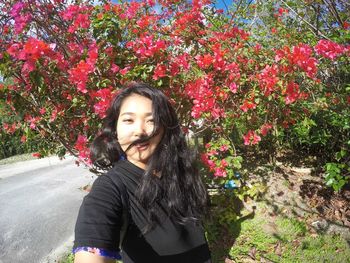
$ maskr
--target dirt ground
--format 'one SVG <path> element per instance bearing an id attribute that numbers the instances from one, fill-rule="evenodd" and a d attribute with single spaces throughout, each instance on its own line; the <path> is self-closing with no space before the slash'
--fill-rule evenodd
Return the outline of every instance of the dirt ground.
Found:
<path id="1" fill-rule="evenodd" d="M 336 233 L 341 235 L 345 238 L 350 241 L 350 187 L 348 186 L 338 193 L 336 193 L 330 189 L 325 187 L 322 176 L 316 171 L 310 168 L 304 167 L 295 167 L 277 162 L 275 166 L 269 170 L 259 167 L 256 170 L 256 174 L 251 175 L 257 179 L 262 181 L 267 185 L 266 193 L 261 197 L 269 205 L 269 213 L 272 217 L 277 214 L 296 217 L 306 222 L 311 232 L 334 234 Z"/>

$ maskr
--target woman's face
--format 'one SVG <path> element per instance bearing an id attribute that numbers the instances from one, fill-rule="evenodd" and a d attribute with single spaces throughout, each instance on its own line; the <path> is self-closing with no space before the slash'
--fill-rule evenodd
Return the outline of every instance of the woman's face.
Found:
<path id="1" fill-rule="evenodd" d="M 132 94 L 123 100 L 121 106 L 117 124 L 117 134 L 119 143 L 124 152 L 126 151 L 126 157 L 131 162 L 142 169 L 146 169 L 148 161 L 158 145 L 163 135 L 163 131 L 161 128 L 160 132 L 149 140 L 143 143 L 137 144 L 126 150 L 130 144 L 144 136 L 148 136 L 153 133 L 154 123 L 152 113 L 152 100 L 137 94 Z"/>

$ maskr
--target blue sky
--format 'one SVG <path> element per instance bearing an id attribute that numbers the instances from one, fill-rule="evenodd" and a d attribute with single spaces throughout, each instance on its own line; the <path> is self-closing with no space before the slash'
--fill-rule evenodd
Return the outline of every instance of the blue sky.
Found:
<path id="1" fill-rule="evenodd" d="M 229 8 L 230 4 L 231 6 L 232 0 L 224 0 L 226 1 L 221 0 L 217 0 L 215 6 L 216 4 L 216 6 L 218 9 L 222 9 L 226 11 L 226 8 L 224 3 L 226 3 L 226 4 Z"/>
<path id="2" fill-rule="evenodd" d="M 216 0 L 215 2 L 217 3 L 215 4 L 218 9 L 222 9 L 226 11 L 225 2 L 227 6 L 230 6 L 232 2 L 232 0 Z M 112 2 L 117 2 L 116 0 L 112 0 Z"/>

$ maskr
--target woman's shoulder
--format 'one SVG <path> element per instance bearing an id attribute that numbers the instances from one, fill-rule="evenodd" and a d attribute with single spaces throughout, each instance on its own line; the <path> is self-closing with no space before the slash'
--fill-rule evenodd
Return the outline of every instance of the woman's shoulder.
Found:
<path id="1" fill-rule="evenodd" d="M 126 183 L 125 177 L 130 175 L 129 174 L 130 164 L 129 162 L 124 160 L 119 160 L 121 161 L 116 162 L 111 169 L 106 172 L 98 177 L 95 182 L 96 184 L 105 186 L 111 190 L 114 190 L 120 193 L 121 192 L 126 191 L 125 187 Z"/>
<path id="2" fill-rule="evenodd" d="M 90 194 L 95 192 L 98 193 L 105 192 L 107 193 L 119 195 L 122 190 L 123 192 L 124 187 L 122 181 L 121 182 L 120 170 L 117 166 L 113 166 L 111 169 L 100 175 L 96 178 L 91 188 Z"/>

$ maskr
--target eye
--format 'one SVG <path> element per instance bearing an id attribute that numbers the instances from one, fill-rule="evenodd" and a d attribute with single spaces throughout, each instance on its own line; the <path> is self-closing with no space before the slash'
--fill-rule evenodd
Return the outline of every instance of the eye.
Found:
<path id="1" fill-rule="evenodd" d="M 147 123 L 152 124 L 154 123 L 154 119 L 151 119 L 147 120 Z"/>
<path id="2" fill-rule="evenodd" d="M 134 121 L 131 119 L 123 119 L 123 122 L 126 123 L 131 123 Z"/>

